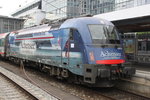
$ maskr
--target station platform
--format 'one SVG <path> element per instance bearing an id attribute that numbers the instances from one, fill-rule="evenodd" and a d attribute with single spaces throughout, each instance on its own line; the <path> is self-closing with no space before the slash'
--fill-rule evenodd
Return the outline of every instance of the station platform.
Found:
<path id="1" fill-rule="evenodd" d="M 47 96 L 43 95 L 45 94 L 42 95 L 41 91 L 45 91 L 46 95 L 50 95 L 52 97 L 48 97 L 48 100 L 52 100 L 57 100 L 57 98 L 60 100 L 70 100 L 71 97 L 71 100 L 81 100 L 80 98 L 72 94 L 66 92 L 54 86 L 52 86 L 56 83 L 54 82 L 53 81 L 51 86 L 51 83 L 50 85 L 48 80 L 47 82 L 45 77 L 44 79 L 42 78 L 46 76 L 42 76 L 39 72 L 38 74 L 40 74 L 38 77 L 36 71 L 33 72 L 33 70 L 27 71 L 28 76 L 32 79 L 34 79 L 34 82 L 38 84 L 35 84 L 28 80 L 26 76 L 25 76 L 23 72 L 20 68 L 19 66 L 0 61 L 0 73 L 4 73 L 6 71 L 5 75 L 8 75 L 17 81 L 18 84 L 19 82 L 21 86 L 22 84 L 24 88 L 27 89 L 32 92 L 36 94 L 35 95 L 39 96 L 40 99 L 37 100 L 46 100 L 47 100 Z M 19 77 L 21 78 L 21 80 L 16 78 Z M 55 98 L 53 99 L 53 97 L 58 97 L 55 99 Z M 28 88 L 26 85 L 28 85 L 29 84 Z M 41 95 L 43 98 L 41 99 Z M 36 89 L 39 88 L 40 90 Z M 12 74 L 7 74 L 10 73 Z M 6 100 L 8 99 L 4 99 L 5 100 Z M 39 93 L 37 93 L 38 91 Z M 40 93 L 40 95 L 38 94 Z M 3 100 L 3 99 L 2 97 L 2 100 Z M 12 100 L 11 98 L 10 100 Z M 17 100 L 19 100 L 18 98 Z M 27 100 L 29 100 L 28 98 Z M 33 98 L 32 100 L 34 100 Z M 35 86 L 32 86 L 33 85 Z M 33 89 L 30 89 L 31 88 Z M 0 99 L 1 100 L 1 98 Z"/>
<path id="2" fill-rule="evenodd" d="M 49 94 L 43 90 L 33 84 L 32 84 L 26 80 L 22 78 L 0 66 L 0 81 L 1 79 L 0 84 L 1 84 L 0 87 L 0 100 L 38 100 L 36 99 L 41 100 L 61 100 L 53 95 Z"/>
<path id="3" fill-rule="evenodd" d="M 120 82 L 115 86 L 118 88 L 128 91 L 133 92 L 133 93 L 142 95 L 150 98 L 150 71 L 148 71 L 136 70 L 136 74 L 131 78 L 129 79 L 121 79 Z"/>
<path id="4" fill-rule="evenodd" d="M 141 71 L 150 72 L 150 65 L 148 64 L 138 64 L 134 65 L 131 66 L 135 67 L 137 70 Z"/>
<path id="5" fill-rule="evenodd" d="M 131 62 L 127 62 L 123 64 L 125 65 L 123 66 L 127 66 L 136 68 L 136 70 L 144 71 L 149 72 L 150 72 L 150 64 L 146 63 L 139 63 Z"/>
<path id="6" fill-rule="evenodd" d="M 1 89 L 0 94 L 0 100 L 13 100 L 11 99 L 16 100 L 32 100 L 33 98 L 32 99 L 25 93 L 18 88 L 16 87 L 18 86 L 16 86 L 10 82 L 4 77 L 2 77 L 4 76 L 0 74 L 0 91 Z"/>

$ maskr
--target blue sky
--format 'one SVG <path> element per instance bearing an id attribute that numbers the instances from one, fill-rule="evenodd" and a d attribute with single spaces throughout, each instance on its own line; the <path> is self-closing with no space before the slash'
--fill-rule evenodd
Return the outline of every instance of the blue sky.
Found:
<path id="1" fill-rule="evenodd" d="M 19 9 L 20 4 L 22 6 L 23 6 L 28 3 L 33 1 L 35 0 L 0 0 L 0 15 L 10 16 L 12 12 L 13 12 L 18 9 Z"/>

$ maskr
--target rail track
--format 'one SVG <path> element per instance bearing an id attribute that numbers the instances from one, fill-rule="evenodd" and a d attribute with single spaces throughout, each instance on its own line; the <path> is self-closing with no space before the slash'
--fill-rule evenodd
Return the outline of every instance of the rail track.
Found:
<path id="1" fill-rule="evenodd" d="M 0 100 L 13 100 L 11 99 L 18 100 L 36 100 L 37 98 L 32 95 L 20 87 L 15 83 L 9 79 L 5 76 L 1 74 L 0 75 L 0 91 L 1 89 L 0 94 Z"/>
<path id="2" fill-rule="evenodd" d="M 79 85 L 74 84 L 70 84 L 67 82 L 58 80 L 52 77 L 51 77 L 44 73 L 42 73 L 34 69 L 31 69 L 27 67 L 25 67 L 26 74 L 27 74 L 29 78 L 33 80 L 37 85 L 38 83 L 38 87 L 39 87 L 48 92 L 52 91 L 48 87 L 52 86 L 64 91 L 69 94 L 71 94 L 78 97 L 83 100 L 150 100 L 150 98 L 142 96 L 136 94 L 121 90 L 114 88 L 91 88 Z M 19 66 L 18 69 L 20 70 Z M 41 84 L 42 82 L 43 86 Z M 66 99 L 61 99 L 64 100 Z M 71 99 L 74 100 L 76 99 Z M 16 67 L 15 65 L 14 67 Z"/>
<path id="3" fill-rule="evenodd" d="M 55 97 L 51 95 L 50 95 L 44 91 L 37 87 L 25 80 L 9 71 L 1 67 L 0 68 L 0 91 L 1 89 L 0 94 L 0 100 L 60 100 L 60 99 Z"/>
<path id="4" fill-rule="evenodd" d="M 105 88 L 103 92 L 103 88 L 101 91 L 94 90 L 92 91 L 96 93 L 94 94 L 100 95 L 96 97 L 99 97 L 94 99 L 95 100 L 95 99 L 100 100 L 106 100 L 106 99 L 110 100 L 108 99 L 113 100 L 149 100 L 150 98 L 136 94 L 126 91 L 115 88 L 108 88 L 110 89 L 106 88 L 108 89 Z M 80 96 L 81 98 L 85 100 L 90 99 L 91 100 L 92 97 L 92 100 L 93 100 L 92 96 L 88 95 L 90 96 L 84 97 L 84 98 Z M 28 77 L 25 71 L 24 67 L 23 66 L 23 70 L 27 77 Z M 78 86 L 76 87 L 80 88 L 83 86 Z M 77 96 L 79 96 L 79 94 L 74 94 Z M 91 91 L 92 92 L 90 88 L 88 91 Z M 31 80 L 30 77 L 29 79 Z M 64 83 L 67 84 L 69 83 Z M 88 88 L 87 86 L 86 88 Z M 84 91 L 84 88 L 83 89 Z"/>

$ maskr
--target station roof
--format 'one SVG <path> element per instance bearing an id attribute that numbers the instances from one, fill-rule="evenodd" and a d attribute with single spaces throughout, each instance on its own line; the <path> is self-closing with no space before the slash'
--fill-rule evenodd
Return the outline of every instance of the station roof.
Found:
<path id="1" fill-rule="evenodd" d="M 112 21 L 118 29 L 120 33 L 121 32 L 123 33 L 128 32 L 139 32 L 150 31 L 150 16 L 143 16 L 145 17 L 141 17 L 128 19 L 115 21 Z"/>
<path id="2" fill-rule="evenodd" d="M 150 31 L 150 10 L 147 9 L 150 9 L 150 4 L 146 4 L 148 5 L 144 5 L 131 8 L 115 11 L 107 13 L 96 15 L 93 17 L 98 17 L 103 18 L 112 22 L 113 22 L 120 32 L 124 33 L 127 32 L 135 32 Z"/>

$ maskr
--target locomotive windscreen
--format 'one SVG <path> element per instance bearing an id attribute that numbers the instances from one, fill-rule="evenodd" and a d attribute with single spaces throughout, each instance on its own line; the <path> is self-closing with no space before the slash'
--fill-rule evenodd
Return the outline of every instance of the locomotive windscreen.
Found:
<path id="1" fill-rule="evenodd" d="M 119 41 L 119 37 L 115 27 L 113 26 L 107 26 L 98 24 L 96 25 L 88 25 L 89 29 L 91 34 L 92 40 L 109 40 L 110 43 L 115 43 L 113 42 L 117 43 L 116 42 L 118 43 Z"/>
<path id="2" fill-rule="evenodd" d="M 89 29 L 91 33 L 92 39 L 106 39 L 106 32 L 103 25 L 88 25 Z"/>

